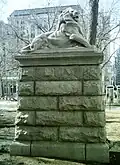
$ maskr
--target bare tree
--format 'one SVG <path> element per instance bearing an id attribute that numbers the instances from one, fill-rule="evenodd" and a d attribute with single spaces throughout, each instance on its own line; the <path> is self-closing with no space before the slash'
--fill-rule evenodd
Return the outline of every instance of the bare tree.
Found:
<path id="1" fill-rule="evenodd" d="M 91 0 L 89 1 L 91 8 L 91 12 L 90 27 L 90 39 L 89 37 L 90 43 L 91 45 L 95 45 L 96 41 L 97 30 L 98 20 L 98 14 L 99 0 Z"/>

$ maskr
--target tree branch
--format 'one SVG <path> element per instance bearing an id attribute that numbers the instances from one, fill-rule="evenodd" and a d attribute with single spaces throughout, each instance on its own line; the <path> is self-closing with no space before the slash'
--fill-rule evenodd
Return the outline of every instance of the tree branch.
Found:
<path id="1" fill-rule="evenodd" d="M 103 49 L 102 52 L 104 52 L 108 45 L 115 40 L 119 38 L 120 38 L 120 37 L 117 37 L 120 31 L 120 29 L 119 29 L 115 37 L 106 44 Z"/>
<path id="2" fill-rule="evenodd" d="M 30 41 L 21 37 L 20 36 L 12 25 L 9 24 L 8 26 L 10 27 L 15 34 L 16 37 L 25 43 L 28 44 L 30 43 Z"/>
<path id="3" fill-rule="evenodd" d="M 114 27 L 105 33 L 104 33 L 103 37 L 104 39 L 105 35 L 109 34 L 110 32 L 114 30 L 118 27 L 120 26 L 120 23 L 118 24 Z"/>
<path id="4" fill-rule="evenodd" d="M 112 57 L 118 50 L 117 48 L 109 57 L 107 61 L 102 65 L 101 69 L 103 69 L 108 62 L 109 62 Z"/>

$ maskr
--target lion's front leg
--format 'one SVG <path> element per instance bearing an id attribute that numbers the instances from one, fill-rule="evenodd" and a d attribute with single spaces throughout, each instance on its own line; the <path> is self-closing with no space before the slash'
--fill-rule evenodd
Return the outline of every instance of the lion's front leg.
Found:
<path id="1" fill-rule="evenodd" d="M 78 42 L 88 48 L 91 48 L 91 46 L 86 39 L 85 40 L 81 34 L 73 34 L 70 36 L 70 40 L 73 40 Z"/>

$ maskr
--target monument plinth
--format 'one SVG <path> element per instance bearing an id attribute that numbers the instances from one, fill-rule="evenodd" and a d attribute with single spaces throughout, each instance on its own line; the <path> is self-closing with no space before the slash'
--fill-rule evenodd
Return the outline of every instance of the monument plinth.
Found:
<path id="1" fill-rule="evenodd" d="M 100 66 L 103 60 L 103 56 L 101 53 L 95 52 L 91 49 L 85 48 L 70 48 L 68 49 L 39 50 L 21 55 L 15 58 L 19 61 L 22 69 L 22 75 L 19 86 L 19 107 L 17 111 L 16 123 L 15 140 L 11 146 L 11 155 L 41 156 L 42 157 L 56 158 L 80 161 L 86 161 L 109 162 L 109 149 L 106 143 L 105 114 L 104 97 L 102 93 L 102 74 Z"/>

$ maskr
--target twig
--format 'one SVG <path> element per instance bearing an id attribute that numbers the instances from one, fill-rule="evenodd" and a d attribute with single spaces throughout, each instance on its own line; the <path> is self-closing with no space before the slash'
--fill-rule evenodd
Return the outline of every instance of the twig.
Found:
<path id="1" fill-rule="evenodd" d="M 109 59 L 102 65 L 101 69 L 103 69 L 108 62 L 109 62 L 112 57 L 118 50 L 117 48 L 109 57 Z"/>

